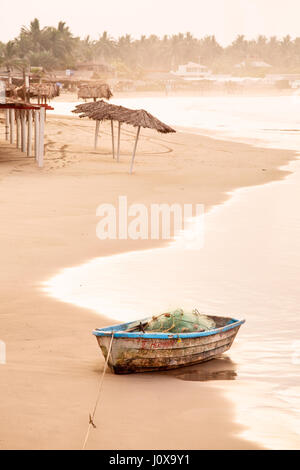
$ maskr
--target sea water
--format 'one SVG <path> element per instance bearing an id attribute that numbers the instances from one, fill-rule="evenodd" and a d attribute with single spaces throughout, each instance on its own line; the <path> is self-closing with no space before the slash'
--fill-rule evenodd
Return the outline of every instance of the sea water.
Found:
<path id="1" fill-rule="evenodd" d="M 67 268 L 49 281 L 46 287 L 48 293 L 63 301 L 91 309 L 116 321 L 128 321 L 180 307 L 187 308 L 195 307 L 206 313 L 246 319 L 229 354 L 235 373 L 235 381 L 219 381 L 217 385 L 236 403 L 236 420 L 248 427 L 243 436 L 257 441 L 270 448 L 300 448 L 299 412 L 300 380 L 300 210 L 300 160 L 295 160 L 284 168 L 292 172 L 283 180 L 259 186 L 235 190 L 225 203 L 211 209 L 205 216 L 205 243 L 202 249 L 186 249 L 178 240 L 166 247 L 151 250 L 131 252 L 93 260 L 76 268 Z M 191 128 L 198 133 L 267 147 L 300 150 L 300 97 L 296 94 L 292 96 L 264 97 L 175 97 L 113 100 L 117 103 L 133 108 L 145 108 L 170 125 Z M 68 113 L 68 105 L 61 103 L 62 113 Z M 224 374 L 227 366 L 224 360 Z"/>

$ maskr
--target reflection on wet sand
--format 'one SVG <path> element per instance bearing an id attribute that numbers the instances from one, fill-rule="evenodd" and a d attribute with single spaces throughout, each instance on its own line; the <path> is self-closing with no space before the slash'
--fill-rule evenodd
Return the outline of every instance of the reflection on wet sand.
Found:
<path id="1" fill-rule="evenodd" d="M 230 359 L 230 357 L 225 356 L 215 359 L 206 362 L 176 370 L 168 371 L 167 374 L 172 375 L 181 380 L 188 381 L 200 381 L 207 382 L 205 381 L 224 380 L 236 380 L 238 376 L 235 362 Z"/>

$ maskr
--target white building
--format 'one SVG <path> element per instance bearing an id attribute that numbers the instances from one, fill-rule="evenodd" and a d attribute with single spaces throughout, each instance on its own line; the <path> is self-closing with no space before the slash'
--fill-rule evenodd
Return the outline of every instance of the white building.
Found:
<path id="1" fill-rule="evenodd" d="M 249 68 L 264 69 L 268 69 L 272 67 L 271 65 L 261 60 L 257 59 L 249 59 L 235 65 L 235 68 L 239 68 L 240 69 L 248 67 Z"/>
<path id="2" fill-rule="evenodd" d="M 191 62 L 188 63 L 183 65 L 179 65 L 178 70 L 175 72 L 171 72 L 174 74 L 181 77 L 186 78 L 203 78 L 211 74 L 211 72 L 208 68 L 208 67 L 197 63 Z"/>

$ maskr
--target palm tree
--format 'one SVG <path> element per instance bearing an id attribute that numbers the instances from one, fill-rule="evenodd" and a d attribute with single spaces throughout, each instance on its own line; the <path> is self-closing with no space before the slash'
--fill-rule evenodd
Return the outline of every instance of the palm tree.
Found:
<path id="1" fill-rule="evenodd" d="M 95 45 L 96 51 L 96 52 L 100 58 L 104 61 L 108 60 L 114 57 L 115 51 L 115 41 L 110 38 L 107 32 L 108 31 L 104 31 Z"/>
<path id="2" fill-rule="evenodd" d="M 6 67 L 7 71 L 7 72 L 11 72 L 13 68 L 18 68 L 16 69 L 23 70 L 28 64 L 28 62 L 24 59 L 20 58 L 18 52 L 19 52 L 18 48 L 18 44 L 14 39 L 13 41 L 9 41 L 3 48 L 2 53 L 0 57 L 0 65 Z"/>
<path id="3" fill-rule="evenodd" d="M 47 43 L 48 45 L 47 49 L 41 49 L 41 52 L 52 52 L 53 57 L 57 59 L 57 63 L 61 65 L 67 65 L 71 61 L 73 61 L 73 53 L 78 39 L 73 37 L 73 36 L 69 29 L 64 22 L 59 22 L 58 26 L 57 28 L 49 27 L 45 28 L 43 34 L 43 44 Z"/>
<path id="4" fill-rule="evenodd" d="M 249 45 L 247 40 L 246 40 L 244 35 L 238 35 L 236 39 L 233 42 L 227 49 L 229 53 L 235 61 L 238 61 L 243 60 L 247 57 L 248 53 Z"/>
<path id="5" fill-rule="evenodd" d="M 91 39 L 89 35 L 82 40 L 80 40 L 77 46 L 77 57 L 81 60 L 85 62 L 93 62 L 95 59 L 97 54 L 96 51 L 96 41 L 92 40 Z"/>
<path id="6" fill-rule="evenodd" d="M 199 51 L 200 57 L 206 65 L 210 65 L 219 58 L 219 57 L 223 52 L 223 50 L 216 40 L 215 36 L 205 36 L 200 42 L 200 46 Z"/>
<path id="7" fill-rule="evenodd" d="M 28 51 L 34 51 L 38 52 L 42 49 L 46 49 L 50 45 L 46 39 L 45 34 L 45 29 L 41 29 L 39 21 L 36 17 L 34 20 L 30 22 L 30 26 L 28 27 L 22 26 L 19 38 L 20 49 L 24 56 Z"/>
<path id="8" fill-rule="evenodd" d="M 293 43 L 292 43 L 290 35 L 287 35 L 282 39 L 281 44 L 282 58 L 282 62 L 284 66 L 289 66 L 293 64 Z"/>
<path id="9" fill-rule="evenodd" d="M 132 40 L 131 35 L 127 34 L 127 35 L 119 37 L 117 44 L 119 57 L 123 63 L 131 67 L 134 67 L 136 63 L 136 59 L 137 59 L 135 54 L 133 54 Z"/>
<path id="10" fill-rule="evenodd" d="M 59 60 L 53 55 L 51 51 L 47 51 L 31 52 L 31 51 L 27 54 L 26 58 L 30 65 L 34 67 L 43 67 L 44 70 L 49 71 L 50 71 L 58 67 L 60 64 Z"/>
<path id="11" fill-rule="evenodd" d="M 61 20 L 58 24 L 57 31 L 60 38 L 64 45 L 65 53 L 68 54 L 72 54 L 74 48 L 79 39 L 74 37 L 66 23 L 62 21 Z"/>

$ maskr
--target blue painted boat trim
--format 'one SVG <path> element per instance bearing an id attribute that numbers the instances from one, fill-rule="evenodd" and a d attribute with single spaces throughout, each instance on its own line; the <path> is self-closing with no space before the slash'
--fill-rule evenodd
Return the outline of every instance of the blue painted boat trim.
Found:
<path id="1" fill-rule="evenodd" d="M 245 320 L 230 319 L 226 326 L 219 328 L 202 332 L 188 333 L 165 333 L 153 332 L 149 333 L 137 332 L 124 332 L 133 322 L 125 323 L 94 330 L 93 335 L 100 337 L 110 337 L 114 331 L 114 338 L 126 338 L 161 339 L 195 338 L 213 335 L 233 329 L 245 323 Z M 148 320 L 148 318 L 141 320 L 141 322 Z"/>

